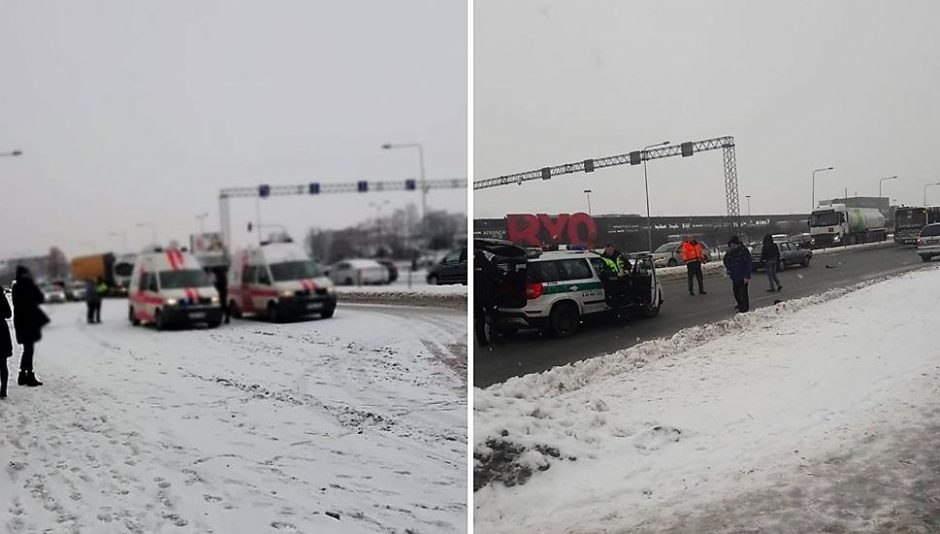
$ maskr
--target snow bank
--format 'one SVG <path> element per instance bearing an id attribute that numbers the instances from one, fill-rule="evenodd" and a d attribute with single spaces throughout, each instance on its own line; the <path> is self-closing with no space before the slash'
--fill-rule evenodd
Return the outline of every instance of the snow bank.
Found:
<path id="1" fill-rule="evenodd" d="M 434 286 L 428 285 L 416 285 L 409 289 L 398 284 L 389 286 L 337 286 L 337 293 L 341 302 L 408 305 L 419 306 L 433 306 L 455 308 L 466 308 L 468 291 L 467 286 L 459 284 Z"/>
<path id="2" fill-rule="evenodd" d="M 52 321 L 37 348 L 36 369 L 45 385 L 39 388 L 11 387 L 9 398 L 0 401 L 0 463 L 2 467 L 0 532 L 218 532 L 466 532 L 466 315 L 450 310 L 364 309 L 339 306 L 333 319 L 283 324 L 239 320 L 221 328 L 160 332 L 128 325 L 124 301 L 105 300 L 102 325 L 85 325 L 82 303 L 46 307 Z"/>
<path id="3" fill-rule="evenodd" d="M 671 337 L 645 343 L 620 352 L 513 379 L 488 389 L 474 389 L 475 528 L 488 532 L 572 532 L 627 531 L 642 523 L 654 530 L 664 523 L 643 521 L 706 509 L 715 500 L 769 485 L 780 473 L 864 439 L 875 421 L 936 397 L 940 356 L 929 334 L 938 324 L 931 311 L 940 292 L 940 269 L 929 268 L 877 283 L 866 283 L 780 304 L 714 324 L 683 330 Z M 539 458 L 526 453 L 539 450 Z"/>

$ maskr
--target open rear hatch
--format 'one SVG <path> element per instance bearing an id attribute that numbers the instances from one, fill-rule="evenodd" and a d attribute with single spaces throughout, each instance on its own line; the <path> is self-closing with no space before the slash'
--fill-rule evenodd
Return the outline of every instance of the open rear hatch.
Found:
<path id="1" fill-rule="evenodd" d="M 527 302 L 526 292 L 527 274 L 527 260 L 529 255 L 527 250 L 508 241 L 494 239 L 478 238 L 474 240 L 474 251 L 486 252 L 501 273 L 500 280 L 490 282 L 495 282 L 497 288 L 496 303 L 497 307 L 505 309 L 513 309 L 524 308 Z"/>

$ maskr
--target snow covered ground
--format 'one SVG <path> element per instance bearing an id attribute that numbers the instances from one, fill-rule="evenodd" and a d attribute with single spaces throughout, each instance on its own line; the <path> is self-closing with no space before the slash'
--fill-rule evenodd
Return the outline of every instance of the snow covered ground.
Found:
<path id="1" fill-rule="evenodd" d="M 928 268 L 882 282 L 838 290 L 765 308 L 718 323 L 684 330 L 670 338 L 651 341 L 614 354 L 518 378 L 474 393 L 475 529 L 486 532 L 939 532 L 940 528 L 940 353 L 935 335 L 940 321 L 935 309 L 940 287 L 940 269 Z"/>
<path id="2" fill-rule="evenodd" d="M 84 325 L 81 304 L 46 307 L 53 320 L 37 350 L 36 369 L 45 386 L 33 389 L 11 385 L 9 398 L 0 402 L 0 465 L 4 466 L 0 491 L 0 530 L 7 532 L 141 532 L 257 533 L 262 532 L 457 532 L 466 531 L 466 314 L 457 311 L 340 305 L 333 319 L 280 325 L 241 320 L 218 329 L 162 332 L 129 326 L 124 301 L 105 300 L 103 325 Z"/>

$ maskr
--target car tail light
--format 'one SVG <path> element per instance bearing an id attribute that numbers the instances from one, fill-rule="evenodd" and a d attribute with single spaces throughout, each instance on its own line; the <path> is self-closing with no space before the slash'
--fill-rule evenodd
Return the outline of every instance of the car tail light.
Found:
<path id="1" fill-rule="evenodd" d="M 528 300 L 537 299 L 542 295 L 543 291 L 543 283 L 538 282 L 527 284 L 526 289 L 526 295 Z"/>

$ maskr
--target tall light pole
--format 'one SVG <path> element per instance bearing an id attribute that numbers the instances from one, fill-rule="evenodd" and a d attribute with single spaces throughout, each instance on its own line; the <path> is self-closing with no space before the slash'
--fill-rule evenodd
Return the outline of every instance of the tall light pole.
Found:
<path id="1" fill-rule="evenodd" d="M 14 151 L 0 153 L 0 157 L 14 157 L 22 155 L 22 151 L 18 150 L 12 150 Z"/>
<path id="2" fill-rule="evenodd" d="M 815 169 L 813 172 L 812 187 L 812 196 L 811 213 L 815 208 L 815 177 L 817 172 L 830 171 L 834 169 L 834 166 L 829 166 L 831 167 Z"/>
<path id="3" fill-rule="evenodd" d="M 583 192 L 586 194 L 587 198 L 587 202 L 589 214 L 590 215 L 592 216 L 592 213 L 590 199 L 590 195 L 593 191 L 589 189 L 585 189 Z"/>
<path id="4" fill-rule="evenodd" d="M 924 185 L 924 196 L 923 205 L 926 209 L 927 205 L 927 188 L 931 186 L 940 186 L 940 182 L 936 182 L 934 183 L 929 183 Z"/>
<path id="5" fill-rule="evenodd" d="M 194 217 L 199 221 L 200 229 L 200 235 L 205 234 L 205 220 L 209 215 L 209 213 L 205 212 L 203 213 L 198 214 Z"/>
<path id="6" fill-rule="evenodd" d="M 895 175 L 893 176 L 885 177 L 880 179 L 879 182 L 879 198 L 883 197 L 882 196 L 882 185 L 884 181 L 889 180 L 897 179 L 899 177 Z"/>
<path id="7" fill-rule="evenodd" d="M 652 241 L 652 233 L 651 216 L 649 195 L 647 167 L 647 159 L 644 154 L 643 162 L 644 172 L 644 181 L 646 197 L 647 218 L 648 232 L 648 242 L 649 252 L 653 252 Z M 663 141 L 663 142 L 645 146 L 643 150 L 644 152 L 650 148 L 661 146 L 668 145 L 670 141 Z"/>
<path id="8" fill-rule="evenodd" d="M 152 241 L 154 245 L 158 244 L 156 233 L 155 225 L 152 223 L 139 222 L 136 226 L 141 228 L 148 227 L 150 228 L 152 237 Z"/>
<path id="9" fill-rule="evenodd" d="M 423 154 L 423 146 L 419 143 L 405 143 L 397 144 L 387 143 L 382 145 L 382 149 L 417 148 L 419 156 L 420 174 L 420 185 L 422 193 L 421 229 L 422 237 L 427 237 L 426 226 L 426 198 L 428 190 L 425 179 L 425 166 Z"/>
<path id="10" fill-rule="evenodd" d="M 751 211 L 750 200 L 752 198 L 751 195 L 745 195 L 747 201 L 748 217 L 752 216 L 751 215 Z"/>

